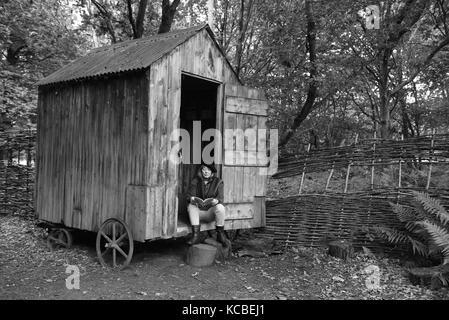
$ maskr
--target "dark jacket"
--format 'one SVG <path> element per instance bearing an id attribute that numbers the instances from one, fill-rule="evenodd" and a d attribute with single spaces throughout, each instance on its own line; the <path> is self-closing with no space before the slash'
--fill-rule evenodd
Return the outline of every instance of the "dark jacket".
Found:
<path id="1" fill-rule="evenodd" d="M 219 178 L 214 175 L 209 179 L 209 184 L 205 185 L 203 177 L 200 170 L 197 175 L 191 182 L 187 191 L 186 198 L 187 202 L 189 202 L 192 196 L 198 197 L 202 199 L 213 198 L 218 199 L 219 203 L 223 203 L 223 181 Z"/>

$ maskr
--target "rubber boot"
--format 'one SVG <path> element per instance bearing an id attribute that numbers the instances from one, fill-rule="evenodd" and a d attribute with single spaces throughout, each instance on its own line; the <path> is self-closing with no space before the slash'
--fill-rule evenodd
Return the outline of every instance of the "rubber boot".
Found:
<path id="1" fill-rule="evenodd" d="M 217 241 L 221 243 L 222 243 L 223 247 L 229 247 L 231 244 L 230 240 L 227 237 L 224 231 L 224 226 L 218 226 L 216 227 L 217 235 Z"/>
<path id="2" fill-rule="evenodd" d="M 192 228 L 192 235 L 191 239 L 188 240 L 187 244 L 192 245 L 200 243 L 200 236 L 199 238 L 200 232 L 200 225 L 193 225 Z"/>

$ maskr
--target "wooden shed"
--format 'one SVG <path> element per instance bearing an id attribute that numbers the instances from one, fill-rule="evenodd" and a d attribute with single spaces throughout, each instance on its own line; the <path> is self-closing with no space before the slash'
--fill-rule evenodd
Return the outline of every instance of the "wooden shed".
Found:
<path id="1" fill-rule="evenodd" d="M 210 128 L 216 128 L 222 132 L 228 129 L 266 128 L 267 104 L 263 93 L 243 86 L 214 38 L 208 25 L 204 25 L 137 40 L 131 40 L 97 49 L 39 81 L 36 196 L 36 211 L 40 219 L 72 228 L 94 231 L 108 218 L 118 218 L 125 222 L 132 231 L 134 240 L 141 241 L 187 235 L 190 231 L 184 196 L 188 183 L 195 173 L 198 164 L 176 164 L 168 159 L 175 142 L 170 139 L 174 129 L 182 128 L 194 135 L 192 121 L 201 121 L 201 133 Z M 219 176 L 224 180 L 224 201 L 227 208 L 225 229 L 239 229 L 265 226 L 265 200 L 267 176 L 258 173 L 259 169 L 269 163 L 248 163 L 242 160 L 267 152 L 265 130 L 259 130 L 256 147 L 249 143 L 240 144 L 232 137 L 222 135 L 224 139 L 232 139 L 231 143 L 217 144 L 215 157 L 224 160 L 217 164 Z M 210 223 L 203 226 L 202 230 L 215 227 Z M 237 157 L 227 151 L 238 151 Z"/>

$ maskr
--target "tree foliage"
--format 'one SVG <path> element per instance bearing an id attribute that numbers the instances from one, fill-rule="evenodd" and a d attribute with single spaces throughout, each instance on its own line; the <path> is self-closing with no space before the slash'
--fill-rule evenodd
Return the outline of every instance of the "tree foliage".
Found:
<path id="1" fill-rule="evenodd" d="M 63 1 L 44 0 L 40 1 L 19 0 L 17 1 L 4 1 L 0 3 L 0 51 L 1 55 L 0 62 L 0 90 L 1 94 L 0 111 L 0 129 L 15 126 L 33 126 L 35 122 L 35 115 L 37 100 L 37 94 L 34 83 L 43 76 L 59 68 L 69 61 L 77 57 L 85 46 L 85 41 L 82 33 L 73 29 L 72 13 Z"/>
<path id="2" fill-rule="evenodd" d="M 270 100 L 270 125 L 280 130 L 280 144 L 283 150 L 305 150 L 309 142 L 313 147 L 338 145 L 352 139 L 357 135 L 361 138 L 373 137 L 374 132 L 385 138 L 419 136 L 435 130 L 447 133 L 449 125 L 449 83 L 448 25 L 449 0 L 391 0 L 387 1 L 349 0 L 287 0 L 282 2 L 265 0 L 214 0 L 214 12 L 208 12 L 208 0 L 157 0 L 43 0 L 2 1 L 0 15 L 0 32 L 2 59 L 3 120 L 24 124 L 29 123 L 36 106 L 35 80 L 54 71 L 71 60 L 98 46 L 143 37 L 170 30 L 205 23 L 209 14 L 213 14 L 214 22 L 212 28 L 220 45 L 238 74 L 245 84 L 263 89 Z M 369 5 L 376 5 L 379 10 L 379 29 L 370 29 L 365 19 Z"/>

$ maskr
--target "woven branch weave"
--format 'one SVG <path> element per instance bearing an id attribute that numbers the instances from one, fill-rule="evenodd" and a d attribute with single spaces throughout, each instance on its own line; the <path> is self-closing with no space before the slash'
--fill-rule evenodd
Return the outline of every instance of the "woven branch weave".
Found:
<path id="1" fill-rule="evenodd" d="M 305 173 L 310 173 L 346 167 L 349 163 L 354 166 L 397 164 L 399 160 L 405 161 L 409 160 L 414 161 L 419 160 L 426 163 L 449 164 L 449 134 L 438 134 L 440 135 L 416 137 L 401 141 L 374 139 L 368 139 L 349 146 L 312 150 L 308 153 L 299 155 L 292 155 L 281 158 L 278 165 L 278 171 L 272 178 L 283 178 L 302 174 L 305 168 Z"/>
<path id="2" fill-rule="evenodd" d="M 371 227 L 383 226 L 401 229 L 403 226 L 393 212 L 389 203 L 408 204 L 412 196 L 411 190 L 428 192 L 432 196 L 439 198 L 445 207 L 449 208 L 449 189 L 395 188 L 382 187 L 378 189 L 345 193 L 331 193 L 327 192 L 310 194 L 302 194 L 281 199 L 266 201 L 266 226 L 264 235 L 271 237 L 288 246 L 294 244 L 309 247 L 325 246 L 329 240 L 337 238 L 351 241 L 355 247 L 381 248 L 385 249 L 388 245 L 369 231 Z M 381 166 L 418 161 L 422 164 L 449 164 L 449 135 L 445 134 L 425 136 L 399 141 L 375 139 L 370 139 L 348 146 L 332 148 L 313 150 L 306 154 L 286 156 L 280 159 L 278 172 L 272 177 L 276 179 L 303 175 L 307 173 L 320 172 L 344 168 L 349 170 L 349 166 Z"/>
<path id="3" fill-rule="evenodd" d="M 295 244 L 307 247 L 316 247 L 325 246 L 328 241 L 337 238 L 351 241 L 356 248 L 364 246 L 368 248 L 385 248 L 386 244 L 369 231 L 371 227 L 382 225 L 401 229 L 403 225 L 392 211 L 389 202 L 393 203 L 408 204 L 412 198 L 412 190 L 423 191 L 416 189 L 386 189 L 369 192 L 361 192 L 334 194 L 309 194 L 294 196 L 282 199 L 268 201 L 266 205 L 267 210 L 265 235 L 287 245 Z M 447 190 L 428 190 L 432 196 L 438 196 L 446 207 L 449 208 L 449 189 Z"/>
<path id="4" fill-rule="evenodd" d="M 33 195 L 35 171 L 34 163 L 36 138 L 36 130 L 15 130 L 17 131 L 0 132 L 0 166 L 0 202 L 1 204 L 0 213 L 5 213 L 22 212 L 29 213 L 33 212 Z"/>

